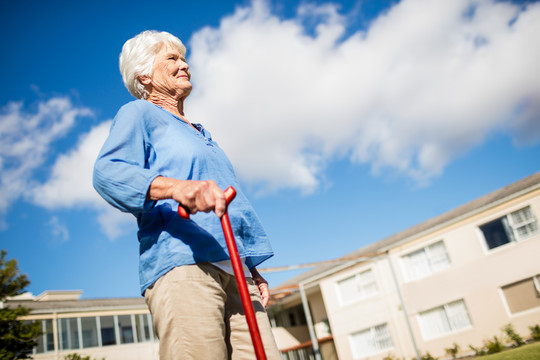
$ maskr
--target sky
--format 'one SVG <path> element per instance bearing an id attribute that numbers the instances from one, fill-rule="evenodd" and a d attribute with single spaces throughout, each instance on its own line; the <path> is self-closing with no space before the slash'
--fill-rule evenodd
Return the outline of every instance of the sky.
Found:
<path id="1" fill-rule="evenodd" d="M 83 290 L 83 298 L 139 297 L 137 230 L 134 217 L 115 210 L 97 195 L 91 184 L 93 163 L 119 107 L 133 99 L 123 85 L 118 69 L 118 57 L 124 41 L 147 29 L 168 31 L 185 42 L 194 88 L 184 107 L 188 120 L 203 124 L 230 157 L 242 185 L 267 230 L 276 255 L 260 268 L 296 265 L 338 258 L 540 171 L 540 4 L 533 1 L 453 0 L 239 1 L 30 1 L 6 2 L 0 5 L 3 82 L 0 92 L 0 245 L 32 281 L 27 290 L 37 295 L 47 290 Z M 293 277 L 298 271 L 264 273 L 272 288 Z"/>

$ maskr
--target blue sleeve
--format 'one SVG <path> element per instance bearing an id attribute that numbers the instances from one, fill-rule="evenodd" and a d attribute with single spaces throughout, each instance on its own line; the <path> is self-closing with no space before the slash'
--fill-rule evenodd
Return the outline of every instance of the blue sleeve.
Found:
<path id="1" fill-rule="evenodd" d="M 94 188 L 108 203 L 125 212 L 136 214 L 151 209 L 155 202 L 146 199 L 146 195 L 151 183 L 159 174 L 149 168 L 149 160 L 153 150 L 145 128 L 144 115 L 134 103 L 130 103 L 120 109 L 112 124 L 109 136 L 103 146 L 94 166 L 93 179 Z"/>

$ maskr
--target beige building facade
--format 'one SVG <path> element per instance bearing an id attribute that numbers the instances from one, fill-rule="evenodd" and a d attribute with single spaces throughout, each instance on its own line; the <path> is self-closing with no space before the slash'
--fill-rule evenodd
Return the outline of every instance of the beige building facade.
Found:
<path id="1" fill-rule="evenodd" d="M 275 301 L 269 310 L 278 344 L 286 359 L 382 359 L 388 356 L 410 359 L 426 353 L 442 358 L 448 357 L 444 350 L 458 344 L 462 355 L 472 352 L 469 346 L 482 347 L 484 340 L 502 335 L 501 328 L 510 323 L 525 340 L 530 334 L 529 327 L 540 323 L 540 233 L 538 220 L 540 216 L 540 172 L 402 232 L 358 250 L 339 263 L 325 264 L 292 279 L 273 291 Z"/>
<path id="2" fill-rule="evenodd" d="M 9 300 L 3 305 L 14 307 L 20 305 L 32 309 L 31 314 L 23 319 L 37 321 L 41 324 L 43 335 L 37 339 L 38 344 L 33 350 L 31 357 L 36 360 L 63 360 L 66 355 L 75 353 L 97 359 L 116 360 L 158 360 L 158 340 L 153 331 L 151 315 L 143 298 L 80 299 L 82 291 L 47 291 L 37 297 L 27 293 Z"/>

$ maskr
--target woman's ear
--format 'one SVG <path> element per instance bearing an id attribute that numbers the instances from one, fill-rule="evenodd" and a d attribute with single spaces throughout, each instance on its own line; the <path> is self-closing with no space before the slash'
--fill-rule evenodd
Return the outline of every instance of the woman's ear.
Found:
<path id="1" fill-rule="evenodd" d="M 145 85 L 149 85 L 151 82 L 151 78 L 149 76 L 145 75 L 139 75 L 138 78 L 141 83 L 141 84 Z"/>

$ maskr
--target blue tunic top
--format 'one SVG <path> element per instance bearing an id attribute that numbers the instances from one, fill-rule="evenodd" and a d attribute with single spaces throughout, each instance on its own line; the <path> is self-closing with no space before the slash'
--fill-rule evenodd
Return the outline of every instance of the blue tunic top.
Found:
<path id="1" fill-rule="evenodd" d="M 99 155 L 94 168 L 94 187 L 107 202 L 123 211 L 132 213 L 137 219 L 140 248 L 139 268 L 141 292 L 174 267 L 202 262 L 216 262 L 229 259 L 226 244 L 219 219 L 213 212 L 192 214 L 190 220 L 183 219 L 177 215 L 178 204 L 173 200 L 150 201 L 145 198 L 151 183 L 158 175 L 183 180 L 214 180 L 223 190 L 232 185 L 238 194 L 227 208 L 240 256 L 244 258 L 249 269 L 256 266 L 273 255 L 267 236 L 253 208 L 241 190 L 230 162 L 225 154 L 201 125 L 195 124 L 199 132 L 182 120 L 160 107 L 145 100 L 137 100 L 124 105 L 118 112 L 111 127 L 110 134 Z"/>

